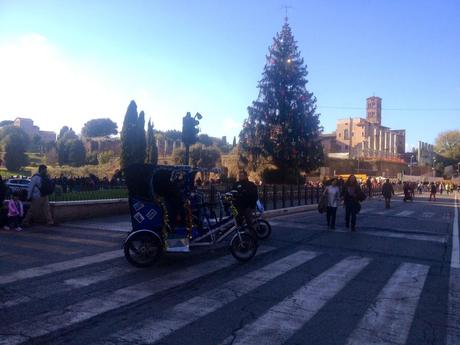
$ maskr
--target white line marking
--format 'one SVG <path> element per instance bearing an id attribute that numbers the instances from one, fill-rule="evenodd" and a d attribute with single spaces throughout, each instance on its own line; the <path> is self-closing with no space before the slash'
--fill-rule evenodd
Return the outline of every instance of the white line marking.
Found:
<path id="1" fill-rule="evenodd" d="M 364 208 L 366 209 L 362 209 L 360 212 L 360 214 L 364 214 L 368 213 L 373 212 L 377 209 L 373 208 Z"/>
<path id="2" fill-rule="evenodd" d="M 94 284 L 127 274 L 139 271 L 139 268 L 124 265 L 119 267 L 112 267 L 108 269 L 79 277 L 64 280 L 64 284 L 70 287 L 77 288 L 89 286 Z"/>
<path id="3" fill-rule="evenodd" d="M 456 268 L 460 268 L 460 260 L 459 239 L 459 228 L 458 224 L 459 222 L 458 209 L 457 194 L 455 194 L 455 205 L 454 214 L 453 229 L 452 246 L 451 263 L 451 267 Z"/>
<path id="4" fill-rule="evenodd" d="M 354 236 L 367 235 L 380 237 L 399 238 L 440 243 L 446 243 L 446 240 L 445 236 L 433 233 L 433 235 L 427 234 L 408 234 L 400 232 L 390 231 L 377 231 L 379 230 L 365 231 L 359 230 L 353 233 Z M 350 230 L 346 230 L 337 228 L 333 231 L 327 230 L 326 225 L 322 225 L 314 224 L 313 225 L 296 223 L 290 222 L 269 222 L 274 226 L 280 226 L 288 228 L 301 229 L 306 229 L 304 230 L 323 232 L 327 235 L 331 235 L 335 233 L 350 233 Z"/>
<path id="5" fill-rule="evenodd" d="M 437 235 L 432 235 L 434 236 L 429 235 L 415 234 L 407 234 L 394 232 L 382 231 L 360 231 L 359 233 L 367 235 L 394 238 L 402 238 L 411 240 L 415 240 L 433 242 L 442 243 L 446 243 L 446 239 L 444 237 L 440 237 Z"/>
<path id="6" fill-rule="evenodd" d="M 403 263 L 392 276 L 380 293 L 373 305 L 369 308 L 357 327 L 348 339 L 347 345 L 377 344 L 384 345 L 405 344 L 407 339 L 421 293 L 429 270 L 429 266 L 410 263 Z"/>
<path id="7" fill-rule="evenodd" d="M 455 268 L 451 268 L 450 274 L 449 291 L 449 302 L 448 307 L 446 341 L 446 345 L 456 345 L 460 344 L 460 282 L 460 269 Z"/>
<path id="8" fill-rule="evenodd" d="M 171 310 L 167 310 L 161 313 L 161 319 L 149 319 L 140 323 L 132 328 L 126 329 L 114 335 L 114 337 L 132 343 L 151 344 L 161 339 L 175 331 L 215 311 L 229 303 L 254 290 L 281 275 L 315 258 L 319 254 L 312 252 L 300 251 L 266 266 L 229 282 L 220 287 L 193 298 L 175 306 Z"/>
<path id="9" fill-rule="evenodd" d="M 271 308 L 264 314 L 252 323 L 247 325 L 236 333 L 225 340 L 223 344 L 230 344 L 234 345 L 241 344 L 247 345 L 274 344 L 283 344 L 308 321 L 332 298 L 350 281 L 370 263 L 370 259 L 366 258 L 352 257 L 348 257 L 335 265 L 317 277 L 310 281 L 281 302 Z"/>
<path id="10" fill-rule="evenodd" d="M 34 292 L 25 297 L 19 292 L 17 292 L 13 295 L 8 295 L 2 299 L 8 299 L 4 302 L 0 302 L 0 309 L 10 307 L 29 302 L 35 299 L 44 299 L 54 295 L 69 292 L 76 288 L 84 287 L 88 286 L 117 277 L 134 272 L 139 271 L 139 269 L 129 265 L 125 265 L 121 266 L 117 266 L 101 271 L 79 277 L 64 280 L 63 282 L 66 286 L 62 286 L 61 281 L 58 282 L 58 285 L 54 284 L 48 289 L 41 291 Z"/>
<path id="11" fill-rule="evenodd" d="M 235 259 L 229 255 L 189 267 L 140 283 L 122 288 L 112 292 L 84 300 L 78 303 L 66 306 L 64 310 L 58 312 L 51 311 L 17 323 L 4 326 L 0 324 L 0 334 L 2 334 L 2 344 L 14 345 L 33 340 L 33 338 L 44 336 L 56 331 L 69 327 L 97 316 L 103 313 L 109 312 L 136 302 L 160 292 L 171 289 L 177 286 L 191 281 L 231 266 L 236 263 Z M 273 250 L 273 247 L 264 246 L 259 248 L 257 255 Z"/>
<path id="12" fill-rule="evenodd" d="M 436 214 L 433 212 L 423 212 L 422 217 L 425 218 L 431 218 Z"/>
<path id="13" fill-rule="evenodd" d="M 402 217 L 406 217 L 411 215 L 415 212 L 413 211 L 406 210 L 401 212 L 400 212 L 394 215 L 395 216 Z"/>
<path id="14" fill-rule="evenodd" d="M 63 271 L 109 260 L 121 257 L 124 255 L 122 250 L 120 248 L 119 250 L 111 251 L 85 257 L 82 257 L 70 260 L 32 268 L 22 270 L 3 275 L 0 276 L 0 285 L 16 282 L 21 280 L 43 276 L 49 274 Z"/>

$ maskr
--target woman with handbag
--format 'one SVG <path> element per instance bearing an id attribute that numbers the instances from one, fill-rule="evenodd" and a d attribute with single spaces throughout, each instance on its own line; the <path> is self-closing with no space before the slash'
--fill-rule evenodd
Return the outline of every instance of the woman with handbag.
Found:
<path id="1" fill-rule="evenodd" d="M 354 175 L 350 175 L 346 182 L 344 186 L 343 195 L 345 210 L 345 219 L 346 227 L 349 228 L 351 219 L 351 231 L 356 231 L 356 216 L 359 212 L 361 208 L 360 202 L 365 199 L 365 194 L 361 189 Z"/>
<path id="2" fill-rule="evenodd" d="M 327 204 L 326 213 L 327 225 L 331 230 L 335 230 L 336 215 L 337 211 L 340 201 L 340 190 L 338 186 L 338 182 L 336 178 L 331 179 L 331 184 L 326 187 L 324 193 L 324 197 L 327 198 Z"/>

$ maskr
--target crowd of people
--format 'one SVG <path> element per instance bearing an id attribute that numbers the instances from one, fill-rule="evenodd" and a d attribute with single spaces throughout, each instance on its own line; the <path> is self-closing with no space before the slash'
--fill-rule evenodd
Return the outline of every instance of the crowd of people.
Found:
<path id="1" fill-rule="evenodd" d="M 53 181 L 57 187 L 58 186 L 63 193 L 74 192 L 87 191 L 91 191 L 103 189 L 107 189 L 121 187 L 125 186 L 125 182 L 122 177 L 120 172 L 116 172 L 110 179 L 106 176 L 102 178 L 100 178 L 93 174 L 89 174 L 88 176 L 66 176 L 62 173 L 59 177 L 53 178 Z"/>
<path id="2" fill-rule="evenodd" d="M 360 211 L 361 207 L 360 203 L 367 198 L 371 198 L 375 195 L 381 195 L 385 201 L 385 209 L 391 208 L 391 200 L 395 193 L 395 186 L 399 185 L 403 192 L 403 202 L 414 200 L 416 189 L 419 193 L 430 192 L 429 201 L 436 201 L 436 194 L 445 192 L 449 194 L 457 190 L 460 191 L 460 186 L 453 183 L 435 182 L 428 183 L 416 182 L 391 182 L 390 179 L 380 180 L 369 178 L 365 181 L 359 180 L 353 175 L 350 175 L 346 181 L 341 177 L 325 180 L 318 185 L 320 187 L 325 187 L 323 194 L 318 206 L 319 212 L 326 212 L 326 218 L 328 229 L 335 229 L 337 208 L 343 203 L 345 210 L 345 225 L 347 229 L 351 226 L 351 231 L 356 231 L 356 216 Z M 314 184 L 308 183 L 309 186 Z"/>

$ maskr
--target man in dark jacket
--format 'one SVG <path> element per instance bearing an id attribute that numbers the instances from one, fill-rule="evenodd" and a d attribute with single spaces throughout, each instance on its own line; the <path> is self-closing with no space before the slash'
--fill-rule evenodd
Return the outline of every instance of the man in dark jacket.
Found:
<path id="1" fill-rule="evenodd" d="M 385 208 L 389 209 L 390 207 L 390 205 L 391 197 L 395 194 L 394 191 L 393 187 L 388 178 L 386 181 L 383 185 L 382 188 L 382 194 L 385 200 Z"/>
<path id="2" fill-rule="evenodd" d="M 238 181 L 233 186 L 233 190 L 238 192 L 235 197 L 234 204 L 238 211 L 238 214 L 236 218 L 238 224 L 241 225 L 245 219 L 251 233 L 254 231 L 253 226 L 253 213 L 255 209 L 258 198 L 258 194 L 257 187 L 254 183 L 248 180 L 248 176 L 246 171 L 239 171 L 239 177 Z"/>

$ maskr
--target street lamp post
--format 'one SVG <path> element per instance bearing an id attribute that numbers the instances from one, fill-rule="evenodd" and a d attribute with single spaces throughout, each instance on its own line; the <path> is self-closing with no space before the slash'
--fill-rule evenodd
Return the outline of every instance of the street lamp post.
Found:
<path id="1" fill-rule="evenodd" d="M 410 167 L 409 165 L 410 169 L 410 174 L 412 177 L 412 170 L 413 160 L 414 156 L 412 155 L 411 154 L 410 161 Z"/>
<path id="2" fill-rule="evenodd" d="M 437 159 L 433 158 L 433 168 L 432 166 L 433 174 L 433 179 L 435 176 L 435 166 L 436 160 Z"/>

